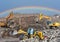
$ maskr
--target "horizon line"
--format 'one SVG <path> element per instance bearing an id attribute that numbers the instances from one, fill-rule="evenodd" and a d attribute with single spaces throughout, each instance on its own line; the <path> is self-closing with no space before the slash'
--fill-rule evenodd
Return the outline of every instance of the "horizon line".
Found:
<path id="1" fill-rule="evenodd" d="M 60 12 L 60 10 L 59 10 L 52 8 L 45 7 L 41 6 L 26 6 L 22 7 L 18 7 L 14 8 L 1 12 L 0 13 L 1 14 L 6 13 L 4 12 L 9 12 L 15 10 L 19 10 L 31 8 L 40 8 L 52 11 Z"/>

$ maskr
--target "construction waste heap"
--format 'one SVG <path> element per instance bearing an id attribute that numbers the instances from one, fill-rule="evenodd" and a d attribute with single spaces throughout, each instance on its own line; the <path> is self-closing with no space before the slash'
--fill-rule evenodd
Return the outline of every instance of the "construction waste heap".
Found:
<path id="1" fill-rule="evenodd" d="M 21 42 L 23 41 L 21 40 L 28 40 L 32 38 L 35 39 L 37 39 L 37 42 L 56 42 L 56 40 L 54 38 L 58 37 L 58 35 L 60 32 L 59 33 L 60 27 L 60 23 L 58 20 L 57 21 L 55 17 L 57 16 L 54 17 L 52 16 L 48 16 L 41 13 L 39 14 L 14 14 L 12 11 L 7 17 L 1 18 L 0 19 L 0 37 L 4 39 L 11 38 L 11 37 L 14 38 L 20 38 L 18 39 L 22 41 Z M 60 17 L 56 17 L 59 18 L 60 18 Z M 32 40 L 31 42 L 33 42 Z M 36 42 L 35 40 L 34 42 Z M 53 39 L 54 39 L 54 40 L 53 41 Z"/>

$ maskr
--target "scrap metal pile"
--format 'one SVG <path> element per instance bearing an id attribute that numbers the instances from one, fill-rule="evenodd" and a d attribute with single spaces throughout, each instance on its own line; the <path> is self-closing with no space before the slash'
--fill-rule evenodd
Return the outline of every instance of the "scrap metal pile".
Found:
<path id="1" fill-rule="evenodd" d="M 14 16 L 14 13 L 13 12 L 9 14 L 10 15 L 6 17 L 6 22 L 2 22 L 1 20 L 0 25 L 0 30 L 2 28 L 4 30 L 1 30 L 0 35 L 1 38 L 7 38 L 11 37 L 15 38 L 19 38 L 19 40 L 24 40 L 32 38 L 35 38 L 42 42 L 46 41 L 47 42 L 53 42 L 53 39 L 57 37 L 60 32 L 59 31 L 60 27 L 60 23 L 55 21 L 56 22 L 53 22 L 51 17 L 50 16 L 42 15 L 44 14 L 39 14 L 38 18 L 37 16 L 21 17 L 19 18 L 18 16 L 18 18 Z M 20 23 L 19 24 L 19 22 L 20 22 Z M 55 42 L 55 41 L 54 40 L 54 42 Z"/>

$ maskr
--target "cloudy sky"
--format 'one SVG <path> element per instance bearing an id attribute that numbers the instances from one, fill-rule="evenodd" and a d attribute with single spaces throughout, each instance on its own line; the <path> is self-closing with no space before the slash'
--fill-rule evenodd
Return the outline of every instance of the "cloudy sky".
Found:
<path id="1" fill-rule="evenodd" d="M 45 7 L 52 8 L 59 10 L 60 10 L 60 0 L 0 0 L 0 12 L 1 12 L 11 9 L 19 7 L 30 6 L 41 6 Z"/>

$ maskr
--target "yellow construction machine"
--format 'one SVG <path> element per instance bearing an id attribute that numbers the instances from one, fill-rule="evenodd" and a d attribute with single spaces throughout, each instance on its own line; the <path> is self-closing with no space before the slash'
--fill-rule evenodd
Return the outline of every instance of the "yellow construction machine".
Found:
<path id="1" fill-rule="evenodd" d="M 6 26 L 6 23 L 2 21 L 0 21 L 0 27 L 2 27 Z"/>
<path id="2" fill-rule="evenodd" d="M 60 23 L 58 22 L 53 22 L 55 23 L 50 23 L 49 26 L 51 29 L 52 27 L 59 28 L 60 27 Z"/>
<path id="3" fill-rule="evenodd" d="M 43 15 L 41 12 L 39 16 L 39 21 L 42 26 L 42 29 L 48 29 L 50 27 L 48 26 L 51 21 L 51 17 L 49 16 Z"/>
<path id="4" fill-rule="evenodd" d="M 9 38 L 7 37 L 19 38 L 19 40 L 29 39 L 28 38 L 27 34 L 28 36 L 27 32 L 24 31 L 20 29 L 17 31 L 17 30 L 6 29 L 5 31 L 4 29 L 1 33 L 2 38 Z"/>
<path id="5" fill-rule="evenodd" d="M 44 35 L 43 35 L 42 31 L 36 31 L 33 36 L 36 38 L 39 38 L 37 39 L 43 40 L 44 39 Z"/>
<path id="6" fill-rule="evenodd" d="M 31 31 L 31 28 L 30 31 L 28 30 L 29 32 L 26 32 L 20 29 L 17 33 L 19 36 L 20 39 L 22 38 L 22 40 L 29 39 L 29 38 L 35 38 L 40 40 L 43 40 L 44 39 L 44 35 L 43 35 L 42 31 L 35 31 L 35 30 Z M 30 33 L 29 32 L 30 32 Z M 32 32 L 32 33 L 31 33 Z"/>
<path id="7" fill-rule="evenodd" d="M 45 19 L 51 20 L 51 17 L 45 15 L 44 16 L 41 12 L 39 16 L 40 20 Z"/>
<path id="8" fill-rule="evenodd" d="M 60 25 L 60 23 L 58 22 L 52 22 L 51 19 L 52 21 L 51 17 L 47 16 L 46 16 L 41 13 L 39 18 L 41 19 L 39 20 L 47 19 L 47 23 L 46 21 L 47 25 L 47 27 L 48 25 L 50 29 L 53 27 L 58 28 Z"/>
<path id="9" fill-rule="evenodd" d="M 10 13 L 9 16 L 6 17 L 6 22 L 2 21 L 0 21 L 0 27 L 8 26 L 6 25 L 8 24 L 7 21 L 11 19 L 12 19 L 14 15 L 12 14 L 14 13 Z"/>
<path id="10" fill-rule="evenodd" d="M 34 28 L 28 28 L 28 38 L 36 38 L 40 40 L 44 39 L 44 35 L 43 35 L 42 31 L 38 31 L 33 29 Z"/>

